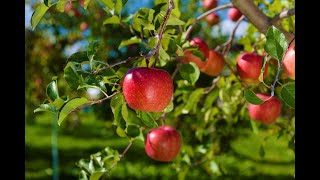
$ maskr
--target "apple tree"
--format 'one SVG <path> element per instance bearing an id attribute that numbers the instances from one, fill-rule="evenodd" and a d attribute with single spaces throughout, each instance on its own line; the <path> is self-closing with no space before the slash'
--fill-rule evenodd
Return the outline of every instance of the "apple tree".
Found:
<path id="1" fill-rule="evenodd" d="M 151 2 L 152 7 L 142 7 L 130 14 L 127 0 L 46 0 L 37 3 L 30 21 L 33 31 L 43 31 L 52 27 L 69 32 L 66 36 L 68 40 L 76 41 L 72 29 L 88 32 L 87 36 L 80 35 L 87 43 L 86 50 L 72 53 L 65 61 L 64 67 L 56 75 L 47 78 L 51 81 L 38 90 L 46 93 L 43 103 L 33 112 L 47 111 L 55 114 L 57 123 L 61 125 L 70 114 L 74 114 L 86 107 L 102 104 L 106 104 L 104 111 L 112 113 L 113 129 L 120 137 L 127 138 L 128 146 L 123 150 L 108 147 L 80 160 L 76 163 L 80 170 L 79 179 L 97 179 L 108 176 L 137 140 L 144 142 L 146 154 L 155 161 L 169 162 L 179 179 L 187 177 L 190 169 L 200 169 L 210 177 L 237 174 L 237 170 L 225 161 L 223 156 L 233 147 L 232 142 L 245 131 L 238 131 L 244 128 L 247 136 L 259 137 L 259 142 L 253 144 L 259 152 L 258 159 L 266 156 L 265 147 L 268 139 L 285 137 L 287 145 L 294 153 L 295 128 L 295 38 L 294 1 L 240 0 L 223 1 L 215 0 L 157 0 Z M 221 31 L 222 15 L 234 23 L 233 29 L 225 36 Z M 249 25 L 244 36 L 236 38 L 235 34 L 241 22 L 245 22 Z M 91 98 L 87 93 L 92 88 L 103 94 L 101 98 Z M 216 26 L 217 36 L 212 36 L 212 30 Z M 139 1 L 134 1 L 138 7 Z M 294 170 L 290 175 L 294 177 Z"/>

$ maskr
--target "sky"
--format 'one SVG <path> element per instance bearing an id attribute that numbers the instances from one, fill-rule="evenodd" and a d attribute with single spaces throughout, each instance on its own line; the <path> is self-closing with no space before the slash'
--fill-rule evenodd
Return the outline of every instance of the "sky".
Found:
<path id="1" fill-rule="evenodd" d="M 218 15 L 219 15 L 221 20 L 220 25 L 221 30 L 222 34 L 227 35 L 229 35 L 233 29 L 236 23 L 232 21 L 227 18 L 227 10 L 220 10 L 222 11 L 218 11 Z M 150 9 L 150 4 L 151 6 L 150 0 L 139 0 L 139 4 L 137 2 L 138 0 L 128 0 L 128 1 L 124 8 L 128 9 L 129 13 L 133 13 L 137 11 L 140 8 L 145 7 L 149 7 Z M 67 57 L 68 57 L 75 52 L 79 51 L 80 49 L 84 49 L 88 42 L 82 41 L 76 43 L 71 46 L 66 48 L 65 53 Z M 25 27 L 31 29 L 30 22 L 31 17 L 33 12 L 33 10 L 30 4 L 26 3 L 25 6 Z M 239 26 L 235 34 L 235 38 L 238 38 L 244 35 L 245 35 L 247 27 L 248 27 L 248 23 L 244 21 L 242 21 Z M 213 26 L 212 29 L 211 33 L 213 37 L 217 37 L 217 32 L 218 26 Z M 230 3 L 230 1 L 228 0 L 220 0 L 219 5 Z M 183 1 L 180 5 L 180 6 L 184 4 Z M 32 3 L 38 2 L 36 1 L 32 1 Z M 201 1 L 199 1 L 200 6 L 201 5 Z"/>

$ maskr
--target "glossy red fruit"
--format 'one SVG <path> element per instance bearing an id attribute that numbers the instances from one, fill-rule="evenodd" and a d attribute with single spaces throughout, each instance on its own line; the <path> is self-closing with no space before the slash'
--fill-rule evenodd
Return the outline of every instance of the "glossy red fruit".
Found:
<path id="1" fill-rule="evenodd" d="M 217 4 L 217 0 L 203 0 L 203 5 L 204 9 L 209 10 L 207 9 L 211 9 L 217 7 L 218 3 Z"/>
<path id="2" fill-rule="evenodd" d="M 157 161 L 167 162 L 172 161 L 175 159 L 179 152 L 182 144 L 182 139 L 180 135 L 176 129 L 170 126 L 161 126 L 156 129 L 152 129 L 147 135 L 145 145 L 145 151 L 149 157 Z"/>
<path id="3" fill-rule="evenodd" d="M 249 52 L 245 52 L 238 56 L 237 63 L 237 72 L 241 79 L 242 80 L 248 83 L 258 83 L 260 82 L 258 78 L 259 78 L 260 73 L 263 63 L 263 57 L 257 54 Z M 265 66 L 265 70 L 263 74 L 263 78 L 265 78 L 267 74 L 268 70 L 268 62 Z"/>
<path id="4" fill-rule="evenodd" d="M 214 13 L 212 13 L 207 16 L 206 17 L 206 22 L 211 26 L 218 24 L 220 22 L 220 18 L 218 14 Z"/>
<path id="5" fill-rule="evenodd" d="M 209 50 L 210 50 L 207 44 L 202 38 L 196 37 L 194 39 L 193 37 L 190 41 L 190 45 L 193 46 L 198 47 L 198 50 L 202 52 L 204 54 L 205 58 L 208 58 L 209 56 Z"/>
<path id="6" fill-rule="evenodd" d="M 148 112 L 160 112 L 164 110 L 170 102 L 173 95 L 174 88 L 172 79 L 170 75 L 167 71 L 158 68 L 136 67 L 138 68 L 133 68 L 128 71 L 125 76 L 122 84 L 123 94 L 126 101 L 129 107 L 133 109 Z"/>
<path id="7" fill-rule="evenodd" d="M 295 80 L 295 46 L 290 46 L 283 60 L 283 67 L 284 71 L 288 77 L 294 80 Z"/>
<path id="8" fill-rule="evenodd" d="M 274 95 L 273 97 L 266 101 L 261 104 L 257 105 L 251 104 L 249 102 L 248 107 L 249 115 L 253 120 L 268 124 L 275 122 L 278 116 L 280 115 L 281 111 L 281 103 L 278 98 L 277 99 Z M 263 93 L 257 93 L 256 95 L 261 99 L 265 100 L 269 98 L 271 96 L 270 95 Z"/>
<path id="9" fill-rule="evenodd" d="M 200 67 L 200 71 L 210 76 L 215 76 L 219 75 L 222 71 L 224 67 L 225 63 L 225 61 L 223 55 L 219 53 L 214 51 L 215 50 L 210 50 L 209 55 L 209 57 L 205 63 L 206 63 L 201 69 Z"/>
<path id="10" fill-rule="evenodd" d="M 230 8 L 228 12 L 228 15 L 229 19 L 235 22 L 242 16 L 242 14 L 238 9 L 234 8 Z"/>

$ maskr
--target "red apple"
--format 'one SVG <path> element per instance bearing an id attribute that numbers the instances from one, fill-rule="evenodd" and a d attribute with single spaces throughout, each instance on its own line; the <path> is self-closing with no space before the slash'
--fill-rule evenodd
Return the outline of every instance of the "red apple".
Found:
<path id="1" fill-rule="evenodd" d="M 207 17 L 206 15 L 206 19 L 207 25 L 208 23 L 211 27 L 212 26 L 219 23 L 220 22 L 220 18 L 216 13 L 213 13 L 209 14 Z"/>
<path id="2" fill-rule="evenodd" d="M 83 31 L 87 29 L 88 28 L 88 24 L 86 22 L 82 22 L 80 25 L 80 30 Z"/>
<path id="3" fill-rule="evenodd" d="M 235 22 L 242 16 L 242 14 L 238 9 L 234 8 L 230 8 L 228 12 L 228 15 L 229 19 Z"/>
<path id="4" fill-rule="evenodd" d="M 182 139 L 180 135 L 176 129 L 170 126 L 161 126 L 156 129 L 152 129 L 147 135 L 146 141 L 145 144 L 145 150 L 148 156 L 153 159 L 157 161 L 168 162 L 174 160 L 175 158 L 178 154 L 180 150 L 182 143 Z"/>
<path id="5" fill-rule="evenodd" d="M 281 103 L 274 95 L 273 97 L 266 101 L 261 104 L 257 105 L 251 104 L 249 102 L 248 107 L 249 115 L 253 120 L 268 124 L 276 121 L 277 117 L 280 115 L 281 111 Z M 270 95 L 263 93 L 257 93 L 256 95 L 261 99 L 265 100 L 269 98 L 271 96 Z"/>
<path id="6" fill-rule="evenodd" d="M 67 12 L 71 11 L 73 7 L 71 3 L 69 2 L 67 3 L 66 3 L 64 7 L 64 11 Z"/>
<path id="7" fill-rule="evenodd" d="M 204 9 L 209 10 L 207 9 L 211 9 L 217 7 L 217 0 L 203 0 L 203 5 Z"/>
<path id="8" fill-rule="evenodd" d="M 210 76 L 216 76 L 220 74 L 224 67 L 225 63 L 225 61 L 223 55 L 218 53 L 213 50 L 210 50 L 209 53 L 209 57 L 205 63 L 207 63 L 199 70 L 202 72 Z"/>
<path id="9" fill-rule="evenodd" d="M 294 80 L 295 80 L 295 45 L 291 46 L 290 46 L 283 60 L 283 65 L 284 71 L 288 77 Z"/>
<path id="10" fill-rule="evenodd" d="M 207 44 L 203 39 L 196 37 L 192 39 L 191 38 L 190 42 L 189 42 L 191 46 L 193 46 L 197 47 L 199 51 L 203 53 L 204 57 L 204 59 L 207 59 L 209 56 L 209 48 Z M 192 54 L 194 53 L 190 50 L 185 50 L 184 53 L 184 55 L 182 59 L 183 63 L 186 63 L 193 62 L 197 65 L 199 69 L 203 67 L 205 65 L 205 61 L 204 61 L 199 57 L 195 55 Z"/>
<path id="11" fill-rule="evenodd" d="M 237 72 L 241 79 L 242 80 L 248 83 L 259 83 L 259 77 L 260 73 L 263 63 L 263 57 L 257 54 L 249 52 L 245 52 L 247 53 L 242 53 L 242 54 L 238 56 L 237 63 Z M 267 74 L 268 68 L 268 62 L 265 66 L 265 70 L 263 74 L 263 78 L 265 78 Z"/>
<path id="12" fill-rule="evenodd" d="M 173 81 L 170 75 L 167 71 L 158 68 L 136 67 L 138 68 L 133 68 L 128 71 L 124 77 L 123 81 L 122 86 L 124 97 L 129 107 L 133 109 L 148 112 L 160 112 L 164 110 L 168 105 L 172 99 L 174 87 L 173 85 Z"/>
<path id="13" fill-rule="evenodd" d="M 84 7 L 84 0 L 80 0 L 79 5 L 80 3 L 80 6 Z"/>

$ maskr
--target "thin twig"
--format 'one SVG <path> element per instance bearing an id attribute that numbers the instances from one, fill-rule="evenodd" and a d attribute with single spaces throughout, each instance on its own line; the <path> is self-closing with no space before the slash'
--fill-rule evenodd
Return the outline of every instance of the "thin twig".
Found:
<path id="1" fill-rule="evenodd" d="M 171 13 L 174 8 L 174 2 L 173 0 L 169 0 L 168 5 L 168 9 L 166 14 L 164 18 L 164 22 L 163 22 L 162 26 L 158 35 L 158 41 L 155 47 L 155 61 L 153 65 L 154 66 L 155 66 L 158 60 L 159 54 L 159 49 L 162 41 L 162 37 L 167 23 L 169 19 Z"/>
<path id="2" fill-rule="evenodd" d="M 140 58 L 145 57 L 145 55 L 142 55 L 138 56 L 130 57 L 122 61 L 118 62 L 114 64 L 105 66 L 93 72 L 93 74 L 97 74 L 102 71 L 106 69 L 111 68 L 118 65 L 123 64 L 131 60 Z"/>
<path id="3" fill-rule="evenodd" d="M 227 8 L 231 8 L 234 6 L 231 3 L 229 4 L 224 5 L 211 9 L 197 17 L 193 23 L 189 26 L 186 32 L 183 37 L 183 39 L 186 39 L 184 40 L 188 39 L 190 34 L 196 23 L 200 21 L 203 18 L 210 14 L 219 10 L 225 9 Z"/>
<path id="4" fill-rule="evenodd" d="M 282 19 L 286 18 L 290 16 L 295 15 L 295 8 L 291 9 L 286 11 L 284 11 L 280 13 L 275 15 L 271 20 L 272 23 L 274 23 Z"/>
<path id="5" fill-rule="evenodd" d="M 295 39 L 294 37 L 290 42 L 288 46 L 288 47 L 284 53 L 280 63 L 278 63 L 278 66 L 276 76 L 274 81 L 272 85 L 271 86 L 271 95 L 270 97 L 274 96 L 275 86 L 278 81 L 280 72 L 283 64 L 283 60 L 290 46 Z"/>
<path id="6" fill-rule="evenodd" d="M 230 35 L 229 38 L 222 46 L 224 46 L 224 50 L 223 53 L 225 57 L 229 52 L 232 45 L 233 40 L 235 36 L 235 33 L 237 29 L 241 22 L 245 17 L 243 14 L 238 20 L 236 23 L 235 28 L 234 26 L 233 30 Z"/>
<path id="7" fill-rule="evenodd" d="M 218 76 L 212 80 L 212 85 L 202 94 L 209 94 L 215 87 L 217 83 L 220 79 L 222 77 Z"/>

